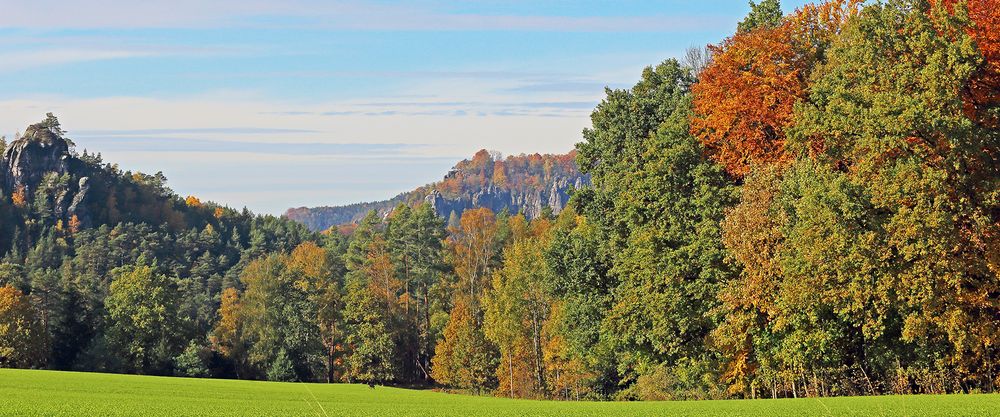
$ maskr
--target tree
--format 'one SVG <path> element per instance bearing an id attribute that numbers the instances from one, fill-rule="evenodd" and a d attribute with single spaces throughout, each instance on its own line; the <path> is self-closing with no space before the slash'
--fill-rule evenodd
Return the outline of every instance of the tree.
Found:
<path id="1" fill-rule="evenodd" d="M 749 2 L 751 10 L 745 18 L 738 25 L 737 33 L 742 33 L 749 32 L 760 28 L 767 29 L 778 27 L 782 23 L 783 14 L 779 0 L 762 0 L 759 4 L 752 1 Z"/>
<path id="2" fill-rule="evenodd" d="M 115 352 L 122 357 L 127 371 L 146 374 L 166 373 L 170 368 L 170 361 L 181 351 L 178 338 L 181 331 L 177 318 L 177 301 L 174 296 L 175 292 L 166 277 L 155 272 L 152 266 L 127 265 L 113 271 L 114 278 L 105 305 L 108 316 L 107 336 Z"/>
<path id="3" fill-rule="evenodd" d="M 460 295 L 456 300 L 450 314 L 450 318 L 443 332 L 443 337 L 436 345 L 431 374 L 435 381 L 444 385 L 462 389 L 469 389 L 480 392 L 491 384 L 491 374 L 496 368 L 491 347 L 476 322 L 475 315 L 464 295 Z"/>
<path id="4" fill-rule="evenodd" d="M 393 338 L 393 330 L 389 325 L 390 318 L 387 314 L 384 297 L 379 295 L 372 287 L 371 283 L 362 275 L 354 275 L 349 280 L 344 314 L 347 331 L 346 340 L 350 348 L 346 363 L 346 374 L 350 381 L 363 381 L 371 383 L 384 383 L 394 380 L 397 372 L 395 356 L 396 348 Z"/>
<path id="5" fill-rule="evenodd" d="M 550 370 L 556 372 L 554 391 L 567 395 L 571 384 L 574 398 L 591 393 L 599 396 L 608 394 L 618 389 L 618 376 L 613 341 L 602 337 L 601 326 L 612 303 L 612 291 L 618 284 L 616 277 L 610 274 L 611 258 L 597 224 L 577 212 L 575 200 L 556 219 L 548 246 L 545 251 L 546 262 L 551 271 L 548 284 L 558 300 L 553 307 L 552 319 L 546 324 L 551 342 L 546 354 L 554 357 L 547 364 Z M 569 379 L 573 375 L 577 375 L 582 379 Z"/>
<path id="6" fill-rule="evenodd" d="M 373 210 L 365 218 L 352 235 L 345 258 L 347 269 L 344 314 L 347 347 L 345 376 L 350 380 L 359 380 L 374 383 L 386 382 L 395 380 L 399 369 L 396 340 L 398 339 L 399 326 L 395 326 L 393 320 L 397 318 L 401 285 L 395 274 L 395 269 L 384 237 L 383 224 Z"/>
<path id="7" fill-rule="evenodd" d="M 181 376 L 190 377 L 204 377 L 208 376 L 208 370 L 205 366 L 205 362 L 203 358 L 204 354 L 204 349 L 192 340 L 180 355 L 176 357 L 174 366 L 177 374 Z"/>
<path id="8" fill-rule="evenodd" d="M 806 97 L 809 79 L 815 67 L 825 59 L 825 51 L 850 16 L 856 12 L 859 2 L 852 0 L 831 0 L 818 6 L 808 5 L 786 19 L 780 19 L 780 8 L 775 0 L 762 2 L 748 18 L 755 21 L 758 7 L 777 10 L 777 20 L 768 24 L 752 24 L 753 29 L 742 30 L 719 45 L 711 47 L 713 60 L 699 76 L 698 82 L 692 87 L 694 112 L 691 122 L 691 133 L 699 138 L 708 152 L 734 176 L 741 177 L 747 174 L 753 165 L 783 164 L 792 158 L 785 148 L 786 128 L 791 124 L 794 104 Z"/>
<path id="9" fill-rule="evenodd" d="M 584 141 L 577 144 L 577 162 L 582 172 L 591 175 L 592 187 L 580 191 L 575 196 L 580 203 L 580 211 L 596 222 L 600 226 L 610 254 L 620 252 L 629 234 L 632 213 L 623 205 L 628 203 L 620 196 L 632 186 L 632 173 L 645 162 L 649 139 L 664 121 L 674 114 L 678 107 L 685 106 L 689 87 L 694 80 L 692 74 L 675 60 L 668 60 L 654 67 L 644 68 L 640 81 L 629 90 L 606 90 L 606 96 L 591 115 L 592 128 L 583 131 Z"/>
<path id="10" fill-rule="evenodd" d="M 403 293 L 400 299 L 403 311 L 402 318 L 395 324 L 399 328 L 398 341 L 402 347 L 402 370 L 406 378 L 429 380 L 430 361 L 440 329 L 435 329 L 432 323 L 432 316 L 445 313 L 442 308 L 447 299 L 433 293 L 442 286 L 441 278 L 445 268 L 443 256 L 444 224 L 429 204 L 423 203 L 413 209 L 401 204 L 387 220 L 385 238 L 396 276 L 403 282 Z"/>
<path id="11" fill-rule="evenodd" d="M 287 254 L 275 253 L 250 263 L 239 277 L 246 288 L 242 298 L 242 311 L 244 323 L 244 333 L 249 342 L 248 360 L 262 376 L 271 377 L 273 369 L 285 370 L 280 355 L 286 355 L 294 366 L 294 379 L 301 381 L 313 379 L 316 369 L 308 359 L 310 353 L 321 350 L 320 331 L 313 320 L 314 315 L 306 295 L 296 285 L 296 278 L 289 265 Z M 285 373 L 276 373 L 284 377 Z"/>
<path id="12" fill-rule="evenodd" d="M 296 381 L 295 364 L 284 349 L 280 349 L 275 358 L 271 363 L 267 371 L 266 376 L 269 381 L 288 382 L 292 382 Z"/>
<path id="13" fill-rule="evenodd" d="M 720 167 L 703 156 L 702 147 L 689 133 L 690 100 L 688 87 L 692 78 L 690 71 L 669 60 L 655 69 L 648 69 L 632 94 L 611 92 L 592 117 L 595 130 L 585 133 L 586 142 L 578 145 L 581 168 L 592 175 L 594 188 L 576 194 L 582 210 L 600 228 L 601 254 L 607 254 L 614 286 L 601 326 L 601 339 L 608 341 L 622 386 L 633 383 L 643 374 L 651 372 L 662 363 L 673 363 L 682 358 L 694 358 L 698 361 L 713 360 L 703 343 L 716 322 L 711 313 L 716 305 L 718 286 L 731 272 L 726 264 L 718 226 L 726 207 L 732 204 L 735 190 Z"/>
<path id="14" fill-rule="evenodd" d="M 971 24 L 966 25 L 966 31 L 975 42 L 983 61 L 963 92 L 966 113 L 969 118 L 994 129 L 1000 126 L 1000 34 L 1000 7 L 995 0 L 969 0 L 965 6 L 965 10 L 958 9 L 960 2 L 953 0 L 944 0 L 943 3 L 951 13 L 967 12 Z"/>
<path id="15" fill-rule="evenodd" d="M 47 354 L 47 347 L 45 334 L 28 297 L 12 286 L 8 284 L 0 288 L 0 366 L 27 368 L 44 365 Z"/>
<path id="16" fill-rule="evenodd" d="M 339 261 L 339 254 L 336 248 L 330 250 L 322 248 L 312 242 L 304 242 L 295 248 L 288 258 L 289 272 L 296 277 L 295 286 L 306 295 L 313 322 L 319 330 L 326 357 L 326 382 L 333 382 L 335 378 L 335 361 L 340 352 L 343 336 L 342 319 L 342 277 L 344 273 L 343 267 Z"/>
<path id="17" fill-rule="evenodd" d="M 551 306 L 550 315 L 543 328 L 543 338 L 546 342 L 543 348 L 543 361 L 545 365 L 545 377 L 550 391 L 556 398 L 580 400 L 582 395 L 587 395 L 591 390 L 591 382 L 596 376 L 588 362 L 588 357 L 575 348 L 570 339 L 575 331 L 571 328 L 579 327 L 580 323 L 573 322 L 571 317 L 565 314 L 566 302 L 555 300 Z"/>
<path id="18" fill-rule="evenodd" d="M 548 317 L 551 302 L 547 287 L 547 268 L 543 252 L 543 243 L 537 238 L 527 236 L 514 242 L 504 252 L 504 266 L 493 275 L 492 289 L 483 301 L 485 310 L 484 333 L 499 349 L 502 356 L 500 366 L 495 370 L 499 383 L 499 392 L 503 392 L 511 397 L 541 397 L 546 393 L 544 356 L 543 349 L 546 342 L 543 338 L 543 327 Z"/>
<path id="19" fill-rule="evenodd" d="M 734 272 L 725 261 L 727 255 L 720 240 L 721 232 L 719 225 L 725 209 L 734 203 L 735 189 L 718 165 L 704 157 L 696 140 L 687 132 L 686 113 L 682 108 L 677 116 L 664 124 L 648 144 L 648 160 L 638 167 L 632 177 L 633 184 L 621 197 L 632 217 L 632 227 L 624 249 L 614 257 L 611 273 L 620 278 L 614 293 L 614 301 L 608 313 L 603 330 L 615 344 L 619 353 L 619 369 L 629 379 L 650 371 L 660 362 L 672 363 L 684 358 L 711 360 L 703 342 L 717 323 L 712 311 L 717 307 L 719 286 Z"/>
<path id="20" fill-rule="evenodd" d="M 914 0 L 869 5 L 845 29 L 829 52 L 828 62 L 819 72 L 808 101 L 796 109 L 796 126 L 790 132 L 791 142 L 802 149 L 809 149 L 817 160 L 841 170 L 870 196 L 871 213 L 883 227 L 880 238 L 885 244 L 882 262 L 891 267 L 885 280 L 893 285 L 884 291 L 898 297 L 893 303 L 901 324 L 901 341 L 914 344 L 915 359 L 900 358 L 899 373 L 907 378 L 917 372 L 956 376 L 953 381 L 980 386 L 991 383 L 987 363 L 997 352 L 995 341 L 1000 330 L 992 319 L 1000 309 L 991 296 L 1000 288 L 995 267 L 988 259 L 995 259 L 996 213 L 1000 204 L 996 192 L 1000 175 L 995 157 L 1000 151 L 997 134 L 969 116 L 963 94 L 981 69 L 982 57 L 967 29 L 970 23 L 963 14 L 949 15 L 937 6 Z M 954 390 L 958 382 L 949 387 L 923 385 L 921 389 L 936 392 Z"/>
<path id="21" fill-rule="evenodd" d="M 218 315 L 218 320 L 213 331 L 212 340 L 214 348 L 233 364 L 234 370 L 237 378 L 241 377 L 246 358 L 246 349 L 243 332 L 242 306 L 239 299 L 239 294 L 235 288 L 230 287 L 223 290 Z"/>
<path id="22" fill-rule="evenodd" d="M 464 211 L 462 215 L 459 228 L 450 229 L 451 235 L 448 241 L 456 274 L 460 278 L 459 290 L 466 299 L 478 323 L 481 309 L 479 302 L 480 298 L 489 285 L 489 274 L 493 267 L 493 261 L 497 248 L 497 237 L 498 229 L 497 220 L 493 212 L 486 208 L 478 208 Z"/>
<path id="23" fill-rule="evenodd" d="M 13 191 L 11 196 L 12 202 L 15 207 L 23 209 L 27 206 L 27 200 L 26 189 L 24 185 L 22 185 Z"/>
<path id="24" fill-rule="evenodd" d="M 725 219 L 721 224 L 723 242 L 733 259 L 741 268 L 739 276 L 729 279 L 720 290 L 720 310 L 724 318 L 713 332 L 714 347 L 720 351 L 723 357 L 723 381 L 729 384 L 728 390 L 732 394 L 743 394 L 756 395 L 755 371 L 761 365 L 755 362 L 755 343 L 767 339 L 767 333 L 770 329 L 769 318 L 775 315 L 775 299 L 782 276 L 777 256 L 782 238 L 780 228 L 783 223 L 779 212 L 773 208 L 779 193 L 782 178 L 780 170 L 776 166 L 751 172 L 740 191 L 740 202 L 726 213 Z"/>

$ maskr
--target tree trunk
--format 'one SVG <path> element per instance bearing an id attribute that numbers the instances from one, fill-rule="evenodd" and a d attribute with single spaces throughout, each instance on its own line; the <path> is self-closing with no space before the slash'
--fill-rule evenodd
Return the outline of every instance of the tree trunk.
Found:
<path id="1" fill-rule="evenodd" d="M 327 383 L 332 383 L 334 378 L 334 363 L 335 345 L 331 339 L 329 344 L 328 353 L 328 361 Z"/>
<path id="2" fill-rule="evenodd" d="M 512 351 L 508 353 L 509 377 L 509 384 L 510 398 L 514 398 L 514 384 L 513 361 L 513 353 Z"/>

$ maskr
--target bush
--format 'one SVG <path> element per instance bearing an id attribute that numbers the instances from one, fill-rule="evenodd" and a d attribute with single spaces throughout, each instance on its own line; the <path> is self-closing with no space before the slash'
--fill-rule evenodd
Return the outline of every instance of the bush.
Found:
<path id="1" fill-rule="evenodd" d="M 192 340 L 182 353 L 175 358 L 175 372 L 178 376 L 195 377 L 206 377 L 209 373 L 204 361 L 205 349 L 197 344 Z"/>

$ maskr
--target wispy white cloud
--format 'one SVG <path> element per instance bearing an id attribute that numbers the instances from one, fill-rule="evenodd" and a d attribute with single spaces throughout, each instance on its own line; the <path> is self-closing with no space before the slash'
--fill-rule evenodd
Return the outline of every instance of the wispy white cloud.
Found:
<path id="1" fill-rule="evenodd" d="M 0 73 L 7 73 L 48 66 L 92 61 L 96 61 L 131 58 L 155 56 L 157 53 L 149 51 L 107 49 L 106 50 L 72 49 L 44 49 L 40 50 L 5 52 L 0 54 L 0 62 L 4 63 L 0 67 Z"/>
<path id="2" fill-rule="evenodd" d="M 175 0 L 165 1 L 103 0 L 7 0 L 0 16 L 0 27 L 35 28 L 45 27 L 54 28 L 166 28 L 245 27 L 297 27 L 357 30 L 393 30 L 412 31 L 435 30 L 601 31 L 635 32 L 640 31 L 666 32 L 703 29 L 708 25 L 730 24 L 729 18 L 714 16 L 650 16 L 568 16 L 450 13 L 430 4 L 392 4 L 370 1 L 274 0 Z"/>

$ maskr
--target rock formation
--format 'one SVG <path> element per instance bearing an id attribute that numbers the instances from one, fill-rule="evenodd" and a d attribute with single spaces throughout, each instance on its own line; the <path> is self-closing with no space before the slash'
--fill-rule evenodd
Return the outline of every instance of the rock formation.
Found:
<path id="1" fill-rule="evenodd" d="M 400 195 L 388 200 L 332 207 L 298 208 L 289 209 L 285 214 L 288 218 L 302 223 L 313 230 L 324 230 L 331 227 L 360 221 L 368 212 L 375 210 L 382 216 L 386 216 L 400 203 L 417 204 L 421 202 L 429 203 L 440 217 L 448 218 L 452 212 L 459 216 L 467 209 L 484 207 L 498 213 L 505 210 L 512 214 L 521 213 L 530 218 L 539 217 L 547 207 L 556 215 L 568 204 L 570 190 L 588 185 L 590 178 L 579 173 L 574 161 L 575 154 L 559 155 L 518 155 L 501 160 L 484 151 L 480 151 L 473 159 L 462 161 L 449 171 L 440 182 L 434 183 Z"/>
<path id="2" fill-rule="evenodd" d="M 39 187 L 46 187 L 51 204 L 51 215 L 58 219 L 68 220 L 75 214 L 81 222 L 86 219 L 85 201 L 89 186 L 87 177 L 72 178 L 71 167 L 75 159 L 72 152 L 72 142 L 64 137 L 57 120 L 49 113 L 49 118 L 42 122 L 29 126 L 22 135 L 7 145 L 0 159 L 0 188 L 6 196 L 21 193 L 28 202 L 34 201 Z"/>

